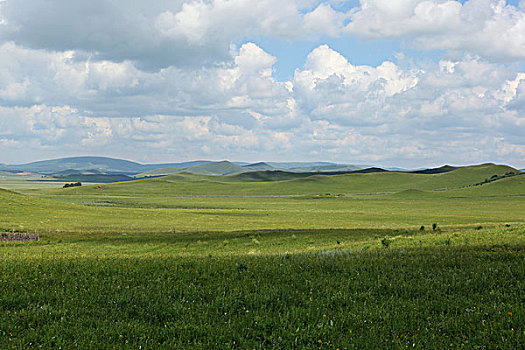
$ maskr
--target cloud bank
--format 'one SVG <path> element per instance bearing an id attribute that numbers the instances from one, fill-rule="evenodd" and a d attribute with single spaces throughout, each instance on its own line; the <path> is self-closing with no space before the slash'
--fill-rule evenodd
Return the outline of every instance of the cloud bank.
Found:
<path id="1" fill-rule="evenodd" d="M 514 7 L 502 1 L 470 0 L 462 4 L 456 1 L 404 1 L 362 0 L 360 6 L 344 11 L 340 1 L 259 1 L 236 0 L 190 1 L 160 1 L 139 4 L 120 1 L 80 1 L 6 0 L 0 5 L 0 148 L 3 162 L 21 162 L 46 157 L 93 154 L 110 155 L 148 162 L 196 159 L 269 160 L 327 160 L 351 163 L 411 166 L 433 166 L 445 162 L 457 164 L 493 161 L 525 166 L 525 74 L 518 64 L 525 59 L 524 2 Z M 252 36 L 304 42 L 315 38 L 356 36 L 366 40 L 400 38 L 420 49 L 452 50 L 433 61 L 415 61 L 401 54 L 375 65 L 354 65 L 352 55 L 344 55 L 324 43 L 315 46 L 297 66 L 292 78 L 281 82 L 274 77 L 280 52 L 267 53 L 255 40 L 236 40 Z"/>

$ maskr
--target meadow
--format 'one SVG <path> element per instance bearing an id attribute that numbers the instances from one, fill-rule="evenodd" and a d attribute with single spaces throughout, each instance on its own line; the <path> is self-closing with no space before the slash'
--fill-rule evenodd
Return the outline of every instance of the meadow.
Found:
<path id="1" fill-rule="evenodd" d="M 525 191 L 525 175 L 507 177 L 475 186 L 491 176 L 508 174 L 509 167 L 485 165 L 439 174 L 380 173 L 306 177 L 268 178 L 264 173 L 238 176 L 209 176 L 185 174 L 115 184 L 89 185 L 69 189 L 11 181 L 9 188 L 15 191 L 0 190 L 0 227 L 5 231 L 38 232 L 42 239 L 37 242 L 0 242 L 0 348 L 279 348 L 373 349 L 380 348 L 494 348 L 517 349 L 525 346 Z"/>

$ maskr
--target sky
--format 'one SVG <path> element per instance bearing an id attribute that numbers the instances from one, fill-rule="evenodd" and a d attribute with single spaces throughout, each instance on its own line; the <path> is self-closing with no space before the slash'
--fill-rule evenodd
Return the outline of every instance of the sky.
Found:
<path id="1" fill-rule="evenodd" d="M 0 163 L 14 164 L 69 156 L 107 156 L 147 163 L 174 162 L 201 159 L 243 161 L 319 161 L 410 168 L 495 162 L 525 169 L 525 1 L 483 0 L 257 0 L 0 0 Z"/>

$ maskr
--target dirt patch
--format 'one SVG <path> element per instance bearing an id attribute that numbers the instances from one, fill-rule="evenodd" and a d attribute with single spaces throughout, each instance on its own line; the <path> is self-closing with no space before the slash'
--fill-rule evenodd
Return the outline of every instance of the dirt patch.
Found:
<path id="1" fill-rule="evenodd" d="M 21 233 L 11 233 L 5 232 L 0 234 L 0 241 L 14 241 L 18 242 L 35 241 L 39 241 L 39 235 L 37 234 Z"/>

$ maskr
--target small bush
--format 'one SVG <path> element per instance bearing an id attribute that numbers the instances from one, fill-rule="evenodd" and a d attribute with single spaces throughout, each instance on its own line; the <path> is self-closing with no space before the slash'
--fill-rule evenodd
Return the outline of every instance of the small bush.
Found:
<path id="1" fill-rule="evenodd" d="M 81 182 L 77 182 L 75 183 L 67 183 L 63 185 L 63 188 L 77 187 L 82 186 Z"/>

